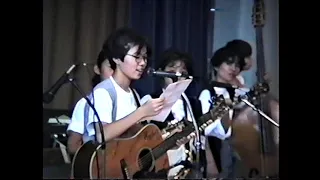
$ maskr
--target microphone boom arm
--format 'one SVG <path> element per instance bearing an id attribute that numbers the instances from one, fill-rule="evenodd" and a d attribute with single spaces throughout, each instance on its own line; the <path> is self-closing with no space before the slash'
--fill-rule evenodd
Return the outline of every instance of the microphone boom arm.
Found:
<path id="1" fill-rule="evenodd" d="M 240 100 L 250 107 L 255 111 L 257 112 L 266 119 L 270 122 L 275 126 L 279 128 L 279 124 L 276 122 L 262 111 L 254 106 L 254 105 L 247 100 L 242 98 L 240 98 Z"/>

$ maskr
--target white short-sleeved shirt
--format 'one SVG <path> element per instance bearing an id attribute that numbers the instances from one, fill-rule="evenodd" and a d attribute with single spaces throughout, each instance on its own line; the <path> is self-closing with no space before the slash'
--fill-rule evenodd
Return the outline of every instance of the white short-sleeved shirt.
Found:
<path id="1" fill-rule="evenodd" d="M 67 129 L 67 132 L 72 131 L 78 133 L 82 135 L 82 138 L 83 142 L 88 142 L 86 141 L 90 140 L 87 132 L 85 128 L 84 119 L 84 110 L 87 103 L 88 102 L 84 99 L 86 98 L 82 98 L 77 102 L 72 114 L 71 121 Z"/>
<path id="2" fill-rule="evenodd" d="M 133 93 L 130 88 L 129 92 L 128 92 L 123 89 L 114 81 L 113 77 L 109 77 L 114 86 L 117 94 L 117 105 L 116 120 L 119 120 L 130 114 L 137 109 L 137 107 Z M 102 88 L 99 88 L 94 90 L 94 106 L 99 116 L 102 123 L 112 123 L 112 100 L 107 90 L 106 90 Z M 98 122 L 98 120 L 94 114 L 93 110 L 90 107 L 88 114 L 88 119 L 87 128 L 88 134 L 89 136 L 93 136 L 95 135 L 94 124 L 93 122 Z M 121 107 L 125 107 L 126 108 L 121 108 Z"/>
<path id="3" fill-rule="evenodd" d="M 95 135 L 94 122 L 98 122 L 96 117 L 91 107 L 89 109 L 88 113 L 88 117 L 86 125 L 84 125 L 84 109 L 87 101 L 83 98 L 77 102 L 77 104 L 74 109 L 71 122 L 68 128 L 70 130 L 83 134 L 83 141 L 86 142 L 90 139 Z M 124 90 L 114 81 L 113 77 L 109 77 L 114 86 L 117 94 L 117 107 L 116 120 L 120 120 L 131 113 L 137 109 L 137 107 L 134 96 L 132 91 L 128 92 Z M 102 123 L 112 123 L 112 101 L 108 91 L 102 88 L 94 89 L 94 101 L 92 98 L 91 103 L 93 103 L 96 110 Z M 126 108 L 120 108 L 124 106 Z"/>
<path id="4" fill-rule="evenodd" d="M 229 127 L 226 133 L 221 123 L 221 119 L 217 119 L 205 129 L 205 135 L 208 136 L 214 136 L 218 138 L 223 140 L 231 136 L 231 127 Z M 200 93 L 199 100 L 201 101 L 202 109 L 203 114 L 207 113 L 210 109 L 211 103 L 210 105 L 211 99 L 211 94 L 209 90 L 205 89 Z M 230 97 L 228 91 L 224 88 L 213 87 L 217 95 L 223 95 L 225 99 L 229 99 Z M 229 114 L 230 118 L 231 118 L 233 114 L 233 110 L 229 110 Z"/>
<path id="5" fill-rule="evenodd" d="M 81 98 L 76 104 L 72 114 L 71 121 L 69 125 L 68 126 L 67 131 L 71 131 L 76 132 L 83 135 L 85 131 L 84 126 L 84 109 L 86 104 L 86 100 L 83 98 Z"/>

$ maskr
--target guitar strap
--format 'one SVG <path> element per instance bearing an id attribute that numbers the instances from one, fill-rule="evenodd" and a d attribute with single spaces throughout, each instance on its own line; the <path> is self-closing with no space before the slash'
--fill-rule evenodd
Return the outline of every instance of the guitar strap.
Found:
<path id="1" fill-rule="evenodd" d="M 136 90 L 132 88 L 130 88 L 133 93 L 134 98 L 136 103 L 137 108 L 139 108 L 141 106 L 140 101 L 140 97 Z"/>
<path id="2" fill-rule="evenodd" d="M 98 84 L 94 89 L 102 88 L 106 90 L 109 94 L 112 101 L 112 122 L 116 121 L 117 105 L 117 93 L 115 88 L 110 78 L 108 79 L 107 79 Z M 86 103 L 84 111 L 84 127 L 86 127 L 87 127 L 88 122 L 88 118 L 89 110 L 90 106 Z M 140 99 L 138 94 L 135 89 L 130 88 L 133 94 L 134 98 L 136 102 L 137 107 L 140 107 L 140 103 L 139 99 Z M 90 93 L 90 94 L 88 97 L 90 101 L 92 101 L 94 97 L 93 98 L 93 93 Z M 99 131 L 99 129 L 95 125 L 94 123 L 95 132 Z M 89 139 L 85 141 L 85 142 L 89 140 L 93 140 L 94 137 L 89 137 Z M 88 135 L 88 132 L 85 128 L 85 131 Z"/>
<path id="3" fill-rule="evenodd" d="M 116 119 L 117 107 L 117 94 L 114 86 L 110 78 L 108 78 L 97 85 L 94 89 L 95 90 L 99 88 L 102 88 L 106 90 L 109 94 L 112 101 L 112 121 L 113 123 Z M 84 111 L 84 120 L 85 134 L 88 135 L 88 131 L 86 128 L 88 123 L 89 109 L 91 108 L 88 103 L 86 103 Z M 88 98 L 90 101 L 94 101 L 94 97 L 92 91 L 88 97 Z M 83 137 L 88 137 L 88 139 L 84 139 L 84 142 L 86 142 L 90 140 L 94 140 L 94 139 L 93 135 L 92 137 L 85 136 Z M 95 132 L 97 132 L 99 129 L 96 128 L 95 124 L 92 126 L 95 128 Z"/>

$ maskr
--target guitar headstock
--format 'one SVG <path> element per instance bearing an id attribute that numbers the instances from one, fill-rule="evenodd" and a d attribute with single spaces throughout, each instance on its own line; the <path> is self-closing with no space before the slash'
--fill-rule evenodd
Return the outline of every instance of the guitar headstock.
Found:
<path id="1" fill-rule="evenodd" d="M 224 99 L 223 95 L 221 95 L 215 98 L 215 102 L 213 107 L 209 112 L 205 114 L 200 118 L 198 122 L 201 126 L 200 125 L 200 129 L 202 132 L 205 128 L 216 120 L 223 117 L 229 110 L 231 105 L 232 104 L 228 104 L 226 100 Z"/>
<path id="2" fill-rule="evenodd" d="M 251 91 L 251 96 L 256 96 L 263 95 L 269 92 L 270 90 L 269 84 L 266 82 L 262 82 L 264 83 L 257 83 L 253 88 Z"/>
<path id="3" fill-rule="evenodd" d="M 254 27 L 260 27 L 264 26 L 265 22 L 265 5 L 263 0 L 254 0 L 254 3 L 252 13 L 253 11 L 252 16 L 252 23 Z"/>
<path id="4" fill-rule="evenodd" d="M 223 95 L 221 95 L 216 98 L 215 106 L 211 111 L 210 109 L 211 118 L 214 120 L 222 117 L 230 108 L 230 105 L 232 104 L 228 104 L 226 100 L 224 99 Z"/>

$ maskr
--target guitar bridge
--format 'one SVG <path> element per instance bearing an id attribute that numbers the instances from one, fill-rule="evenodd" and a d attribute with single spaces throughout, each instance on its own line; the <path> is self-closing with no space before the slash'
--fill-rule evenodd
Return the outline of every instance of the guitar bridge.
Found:
<path id="1" fill-rule="evenodd" d="M 124 159 L 123 158 L 120 162 L 122 174 L 123 174 L 123 179 L 130 179 L 129 172 L 127 166 L 127 165 Z"/>

